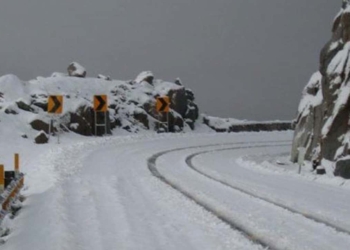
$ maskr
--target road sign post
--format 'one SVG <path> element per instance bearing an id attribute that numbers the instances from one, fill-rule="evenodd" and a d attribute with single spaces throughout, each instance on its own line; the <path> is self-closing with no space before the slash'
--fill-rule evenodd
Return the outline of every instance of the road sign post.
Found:
<path id="1" fill-rule="evenodd" d="M 16 178 L 17 178 L 20 172 L 19 155 L 17 152 L 14 156 L 14 166 L 15 174 Z"/>
<path id="2" fill-rule="evenodd" d="M 49 126 L 49 139 L 50 137 L 53 125 L 54 118 L 56 115 L 56 118 L 62 113 L 63 109 L 63 96 L 61 95 L 50 95 L 48 99 L 48 113 L 52 115 Z M 58 126 L 58 130 L 60 127 L 60 123 L 58 118 L 57 120 Z M 57 138 L 58 140 L 58 144 L 59 142 L 59 132 Z"/>
<path id="3" fill-rule="evenodd" d="M 156 109 L 159 114 L 162 113 L 166 113 L 167 119 L 167 132 L 171 131 L 170 130 L 169 118 L 170 106 L 170 98 L 166 96 L 162 97 L 159 97 L 157 98 Z"/>
<path id="4" fill-rule="evenodd" d="M 104 127 L 105 133 L 106 135 L 107 133 L 107 119 L 108 103 L 108 99 L 107 95 L 95 95 L 94 98 L 94 115 L 95 133 L 95 137 L 97 134 L 97 127 Z M 103 113 L 104 115 L 104 123 L 98 123 L 97 116 L 99 113 Z"/>

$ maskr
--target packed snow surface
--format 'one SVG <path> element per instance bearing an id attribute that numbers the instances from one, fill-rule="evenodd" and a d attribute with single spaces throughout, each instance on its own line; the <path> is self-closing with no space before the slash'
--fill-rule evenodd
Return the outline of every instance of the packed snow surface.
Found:
<path id="1" fill-rule="evenodd" d="M 94 249 L 141 249 L 145 250 L 162 249 L 264 249 L 249 239 L 188 198 L 153 176 L 147 166 L 147 159 L 160 152 L 177 149 L 161 156 L 156 162 L 156 167 L 162 174 L 193 194 L 199 202 L 204 203 L 251 231 L 258 238 L 262 238 L 281 249 L 349 249 L 350 235 L 281 208 L 227 187 L 204 176 L 188 167 L 185 161 L 189 155 L 205 151 L 213 151 L 193 158 L 193 164 L 202 171 L 254 192 L 264 197 L 268 197 L 306 213 L 314 213 L 324 219 L 337 222 L 343 227 L 350 230 L 350 225 L 347 221 L 350 216 L 349 190 L 343 186 L 328 185 L 282 171 L 277 173 L 263 167 L 254 167 L 245 160 L 247 156 L 268 155 L 275 157 L 289 151 L 292 136 L 291 132 L 269 132 L 271 133 L 209 134 L 165 134 L 121 135 L 99 138 L 87 138 L 71 134 L 62 135 L 59 145 L 53 137 L 48 145 L 39 146 L 20 138 L 8 142 L 0 141 L 0 157 L 8 168 L 13 165 L 12 153 L 20 152 L 22 170 L 26 175 L 26 187 L 23 193 L 27 198 L 19 215 L 13 220 L 7 219 L 3 226 L 10 228 L 10 234 L 4 238 L 5 244 L 0 246 L 1 250 Z"/>

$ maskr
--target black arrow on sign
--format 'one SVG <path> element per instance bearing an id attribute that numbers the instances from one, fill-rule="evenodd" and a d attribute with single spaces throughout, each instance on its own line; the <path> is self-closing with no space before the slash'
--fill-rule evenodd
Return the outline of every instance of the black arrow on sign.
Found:
<path id="1" fill-rule="evenodd" d="M 49 113 L 56 113 L 59 108 L 61 107 L 61 103 L 56 96 L 50 96 L 51 99 L 54 103 L 54 105 L 50 111 L 49 109 Z"/>
<path id="2" fill-rule="evenodd" d="M 165 110 L 168 106 L 168 102 L 166 102 L 163 98 L 159 98 L 160 101 L 162 105 L 159 111 L 161 112 L 165 111 Z"/>
<path id="3" fill-rule="evenodd" d="M 105 100 L 101 97 L 103 96 L 96 96 L 96 98 L 99 102 L 100 103 L 96 110 L 97 111 L 99 111 L 103 109 L 106 104 Z"/>

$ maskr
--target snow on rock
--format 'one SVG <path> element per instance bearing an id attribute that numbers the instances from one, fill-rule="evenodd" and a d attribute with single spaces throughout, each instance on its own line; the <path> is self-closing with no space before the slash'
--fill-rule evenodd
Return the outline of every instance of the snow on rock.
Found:
<path id="1" fill-rule="evenodd" d="M 119 128 L 134 133 L 145 130 L 151 130 L 156 131 L 160 128 L 170 128 L 170 132 L 181 132 L 190 128 L 194 129 L 194 124 L 198 117 L 198 108 L 194 101 L 194 96 L 193 92 L 174 83 L 160 80 L 152 80 L 152 86 L 148 83 L 139 79 L 149 80 L 153 74 L 143 72 L 138 78 L 141 84 L 135 84 L 125 81 L 112 80 L 108 77 L 91 78 L 71 77 L 62 74 L 56 73 L 49 77 L 38 77 L 33 80 L 26 82 L 19 80 L 16 76 L 10 75 L 0 77 L 0 126 L 2 130 L 27 137 L 32 140 L 36 138 L 38 132 L 43 131 L 48 134 L 50 121 L 53 117 L 53 124 L 52 131 L 71 131 L 86 136 L 95 135 L 95 114 L 98 123 L 103 123 L 105 119 L 103 113 L 95 113 L 93 109 L 93 95 L 107 95 L 108 99 L 107 126 L 107 133 L 111 134 L 113 129 Z M 47 114 L 48 97 L 52 95 L 63 95 L 63 113 L 57 117 Z M 155 108 L 156 99 L 161 96 L 169 96 L 171 103 L 171 111 L 168 116 L 164 114 L 158 114 Z M 69 75 L 84 75 L 84 71 L 78 64 L 73 63 L 74 70 Z M 97 135 L 106 134 L 105 127 L 97 127 Z M 169 116 L 170 122 L 169 126 L 164 125 Z"/>
<path id="2" fill-rule="evenodd" d="M 303 94 L 298 110 L 298 114 L 291 156 L 291 161 L 296 162 L 298 158 L 298 148 L 302 147 L 307 148 L 306 159 L 321 162 L 323 159 L 334 162 L 334 172 L 343 177 L 350 178 L 344 168 L 350 169 L 350 163 L 344 164 L 344 157 L 350 155 L 348 135 L 350 130 L 350 45 L 350 5 L 348 1 L 343 1 L 343 7 L 334 20 L 331 40 L 324 47 L 321 51 L 319 71 L 314 74 L 305 88 Z"/>
<path id="3" fill-rule="evenodd" d="M 48 133 L 47 135 L 44 131 L 40 131 L 42 132 L 39 132 L 35 138 L 35 143 L 39 144 L 43 144 L 48 143 L 48 139 L 49 141 Z"/>
<path id="4" fill-rule="evenodd" d="M 99 74 L 97 78 L 100 79 L 110 81 L 111 79 L 111 77 L 110 76 L 106 76 L 101 74 Z"/>
<path id="5" fill-rule="evenodd" d="M 154 76 L 152 72 L 150 71 L 143 71 L 145 72 L 141 72 L 137 77 L 136 76 L 135 83 L 140 84 L 143 82 L 146 82 L 152 85 L 153 85 Z"/>
<path id="6" fill-rule="evenodd" d="M 72 62 L 68 67 L 67 69 L 69 76 L 78 77 L 86 78 L 86 69 L 78 63 L 76 62 Z"/>
<path id="7" fill-rule="evenodd" d="M 292 130 L 292 121 L 271 121 L 261 122 L 253 121 L 241 120 L 230 118 L 221 118 L 210 116 L 203 115 L 203 123 L 209 127 L 217 132 L 248 132 L 255 131 L 253 132 L 264 131 L 276 131 Z"/>

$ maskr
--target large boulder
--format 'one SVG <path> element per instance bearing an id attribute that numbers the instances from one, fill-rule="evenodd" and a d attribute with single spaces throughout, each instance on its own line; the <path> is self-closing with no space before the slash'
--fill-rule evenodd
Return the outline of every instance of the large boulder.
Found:
<path id="1" fill-rule="evenodd" d="M 69 76 L 76 77 L 85 78 L 87 73 L 85 68 L 78 63 L 76 62 L 72 62 L 68 67 L 67 69 L 68 73 Z"/>
<path id="2" fill-rule="evenodd" d="M 38 144 L 43 144 L 48 143 L 49 139 L 49 138 L 48 134 L 43 131 L 40 131 L 38 135 L 35 138 L 35 143 Z"/>
<path id="3" fill-rule="evenodd" d="M 20 100 L 16 102 L 17 105 L 19 109 L 29 112 L 34 112 L 34 109 L 28 104 L 22 100 Z"/>
<path id="4" fill-rule="evenodd" d="M 47 123 L 39 119 L 35 119 L 37 120 L 33 120 L 30 124 L 33 129 L 39 131 L 43 131 L 48 134 L 49 132 L 50 125 Z"/>
<path id="5" fill-rule="evenodd" d="M 350 138 L 350 59 L 350 6 L 348 1 L 343 1 L 343 7 L 334 20 L 331 39 L 325 45 L 320 54 L 320 62 L 319 71 L 314 74 L 304 90 L 302 99 L 299 106 L 295 132 L 291 156 L 291 161 L 296 162 L 298 158 L 298 148 L 303 147 L 307 149 L 305 158 L 309 160 L 320 161 L 324 159 L 337 162 L 335 174 L 345 177 L 347 172 L 343 168 L 350 168 L 350 165 L 339 160 L 350 154 L 347 149 Z"/>
<path id="6" fill-rule="evenodd" d="M 139 84 L 143 82 L 146 82 L 152 85 L 153 85 L 154 77 L 153 73 L 150 71 L 143 71 L 145 72 L 141 72 L 136 78 L 134 82 Z"/>

